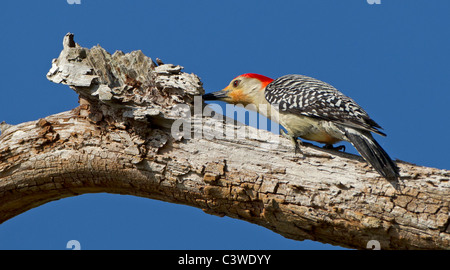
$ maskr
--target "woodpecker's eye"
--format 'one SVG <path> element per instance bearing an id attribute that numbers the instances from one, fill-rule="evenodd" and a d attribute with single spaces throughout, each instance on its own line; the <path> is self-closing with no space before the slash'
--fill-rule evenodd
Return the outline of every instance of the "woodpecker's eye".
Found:
<path id="1" fill-rule="evenodd" d="M 233 87 L 237 87 L 239 85 L 240 81 L 239 80 L 235 80 L 233 83 Z"/>

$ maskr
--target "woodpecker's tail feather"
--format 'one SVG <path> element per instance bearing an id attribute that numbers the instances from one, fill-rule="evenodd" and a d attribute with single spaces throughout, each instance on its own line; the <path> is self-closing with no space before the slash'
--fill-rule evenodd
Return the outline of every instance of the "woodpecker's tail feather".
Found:
<path id="1" fill-rule="evenodd" d="M 378 143 L 372 136 L 370 132 L 355 130 L 356 129 L 345 128 L 346 135 L 352 144 L 367 162 L 371 164 L 374 169 L 384 177 L 389 180 L 394 180 L 398 179 L 399 175 L 399 169 L 382 147 Z"/>

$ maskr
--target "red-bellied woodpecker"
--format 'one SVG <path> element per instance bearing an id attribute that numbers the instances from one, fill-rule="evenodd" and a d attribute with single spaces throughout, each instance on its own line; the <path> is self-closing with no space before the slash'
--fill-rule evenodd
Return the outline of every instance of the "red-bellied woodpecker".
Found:
<path id="1" fill-rule="evenodd" d="M 282 125 L 286 129 L 287 134 L 282 130 L 282 134 L 290 139 L 296 147 L 296 151 L 300 151 L 297 141 L 297 137 L 325 144 L 325 148 L 333 148 L 332 145 L 340 141 L 347 141 L 351 143 L 368 163 L 372 165 L 375 170 L 387 179 L 392 180 L 399 178 L 399 169 L 389 156 L 372 136 L 371 132 L 386 136 L 383 132 L 380 131 L 381 127 L 353 100 L 340 92 L 329 84 L 313 78 L 301 75 L 286 75 L 274 80 L 263 75 L 248 73 L 239 76 L 232 80 L 228 86 L 223 90 L 203 95 L 203 100 L 220 100 L 234 104 L 253 104 L 259 112 Z M 262 105 L 275 107 L 278 111 L 278 116 L 270 115 L 269 110 L 261 110 Z"/>

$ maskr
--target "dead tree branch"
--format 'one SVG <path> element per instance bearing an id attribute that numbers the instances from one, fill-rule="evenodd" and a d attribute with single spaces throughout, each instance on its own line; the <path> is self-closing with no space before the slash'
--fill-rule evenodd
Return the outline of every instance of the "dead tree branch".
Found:
<path id="1" fill-rule="evenodd" d="M 53 82 L 66 84 L 78 93 L 80 106 L 72 110 L 34 121 L 12 126 L 2 123 L 0 141 L 0 223 L 5 221 L 27 210 L 57 199 L 87 193 L 103 192 L 141 196 L 201 208 L 207 213 L 241 219 L 266 227 L 288 238 L 299 240 L 309 239 L 352 248 L 365 249 L 369 240 L 377 240 L 383 249 L 450 249 L 450 243 L 450 171 L 423 167 L 399 161 L 402 176 L 398 183 L 390 183 L 381 177 L 358 156 L 308 146 L 303 148 L 304 156 L 295 155 L 288 141 L 272 133 L 241 125 L 235 125 L 216 118 L 192 117 L 192 136 L 171 136 L 172 123 L 186 115 L 186 108 L 195 113 L 194 97 L 204 93 L 199 77 L 181 71 L 183 67 L 167 64 L 156 64 L 139 50 L 125 54 L 119 51 L 111 55 L 99 46 L 88 49 L 75 44 L 72 33 L 64 37 L 64 47 L 58 59 L 54 59 L 47 77 Z M 246 133 L 250 139 L 222 136 L 223 130 Z M 263 140 L 251 136 L 257 134 L 265 136 Z"/>

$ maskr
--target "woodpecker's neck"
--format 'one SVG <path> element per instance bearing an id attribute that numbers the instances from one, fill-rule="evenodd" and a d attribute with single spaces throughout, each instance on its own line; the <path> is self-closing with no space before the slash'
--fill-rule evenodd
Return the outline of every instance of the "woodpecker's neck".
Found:
<path id="1" fill-rule="evenodd" d="M 271 104 L 266 100 L 265 95 L 265 89 L 259 89 L 258 91 L 254 91 L 251 95 L 252 104 L 256 105 L 257 110 L 258 112 L 266 117 L 271 119 L 272 117 L 273 112 Z"/>
<path id="2" fill-rule="evenodd" d="M 265 89 L 261 89 L 259 90 L 254 92 L 252 96 L 253 103 L 256 104 L 269 104 L 265 98 Z"/>

